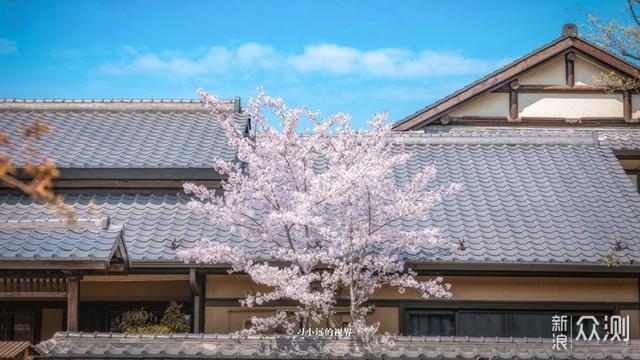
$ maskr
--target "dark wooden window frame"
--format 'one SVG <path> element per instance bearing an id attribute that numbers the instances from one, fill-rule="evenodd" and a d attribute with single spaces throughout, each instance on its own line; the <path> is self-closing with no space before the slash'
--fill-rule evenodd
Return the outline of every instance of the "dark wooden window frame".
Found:
<path id="1" fill-rule="evenodd" d="M 59 309 L 63 311 L 63 328 L 66 328 L 66 306 L 65 302 L 55 301 L 38 302 L 32 301 L 23 301 L 19 302 L 1 301 L 0 304 L 0 313 L 10 313 L 8 314 L 23 312 L 30 312 L 34 314 L 34 320 L 32 334 L 35 344 L 45 339 L 40 338 L 41 333 L 42 309 Z M 5 334 L 0 332 L 0 340 L 12 340 L 4 338 Z"/>
<path id="2" fill-rule="evenodd" d="M 403 324 L 410 324 L 410 317 L 415 314 L 420 315 L 453 315 L 453 331 L 455 335 L 458 332 L 457 325 L 459 323 L 458 316 L 458 312 L 451 310 L 438 310 L 434 309 L 414 308 L 409 308 L 404 311 L 401 315 L 403 318 Z M 402 333 L 409 334 L 409 329 L 407 327 Z"/>
<path id="3" fill-rule="evenodd" d="M 460 314 L 503 314 L 502 319 L 504 332 L 501 336 L 509 337 L 513 332 L 514 328 L 512 314 L 548 314 L 573 315 L 581 313 L 585 313 L 597 315 L 619 315 L 620 311 L 620 304 L 592 303 L 552 303 L 548 302 L 540 303 L 513 303 L 517 306 L 500 307 L 505 304 L 486 302 L 465 302 L 463 306 L 458 308 L 453 307 L 441 308 L 435 308 L 427 304 L 421 305 L 415 304 L 400 306 L 399 312 L 400 320 L 400 334 L 405 335 L 410 334 L 409 323 L 409 315 L 415 313 L 432 314 L 436 315 L 443 314 L 454 314 L 454 330 L 456 335 L 459 335 L 460 325 Z"/>
<path id="4" fill-rule="evenodd" d="M 435 314 L 456 313 L 456 332 L 458 327 L 458 313 L 463 312 L 523 313 L 550 312 L 569 315 L 579 313 L 586 313 L 619 315 L 621 309 L 640 309 L 640 302 L 617 302 L 613 303 L 593 302 L 564 302 L 542 301 L 537 302 L 527 301 L 480 301 L 458 300 L 406 300 L 374 299 L 370 303 L 376 307 L 391 307 L 398 308 L 398 317 L 400 334 L 404 335 L 409 334 L 407 311 L 421 311 L 425 313 L 429 312 Z M 240 306 L 239 298 L 219 298 L 205 300 L 205 305 L 209 307 L 224 306 Z M 288 301 L 275 301 L 254 307 L 259 308 L 263 306 L 295 306 L 296 302 Z M 338 301 L 338 306 L 347 306 L 346 300 Z"/>

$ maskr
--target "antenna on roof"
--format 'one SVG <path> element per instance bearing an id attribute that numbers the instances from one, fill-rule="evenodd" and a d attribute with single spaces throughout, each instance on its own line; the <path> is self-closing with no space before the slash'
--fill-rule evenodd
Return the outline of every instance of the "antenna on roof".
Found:
<path id="1" fill-rule="evenodd" d="M 577 37 L 578 35 L 578 30 L 576 25 L 572 23 L 567 23 L 563 25 L 562 32 L 562 37 Z"/>

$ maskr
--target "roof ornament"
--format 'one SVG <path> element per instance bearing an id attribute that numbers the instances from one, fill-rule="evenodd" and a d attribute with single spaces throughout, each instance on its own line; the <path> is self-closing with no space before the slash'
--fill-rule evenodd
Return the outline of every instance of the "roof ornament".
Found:
<path id="1" fill-rule="evenodd" d="M 182 240 L 175 237 L 172 237 L 170 240 L 170 248 L 175 251 L 176 250 L 181 246 Z"/>
<path id="2" fill-rule="evenodd" d="M 572 23 L 567 23 L 563 25 L 562 32 L 562 37 L 577 37 L 578 35 L 578 30 L 576 25 Z"/>

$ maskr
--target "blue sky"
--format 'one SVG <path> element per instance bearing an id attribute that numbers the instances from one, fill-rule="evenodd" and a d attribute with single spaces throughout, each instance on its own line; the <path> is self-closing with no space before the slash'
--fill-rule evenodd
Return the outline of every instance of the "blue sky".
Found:
<path id="1" fill-rule="evenodd" d="M 227 98 L 238 96 L 247 99 L 255 94 L 256 86 L 263 86 L 268 94 L 285 98 L 292 105 L 306 104 L 327 114 L 338 111 L 353 113 L 355 123 L 361 125 L 375 112 L 389 111 L 390 120 L 397 120 L 452 92 L 508 62 L 556 38 L 566 21 L 586 25 L 587 13 L 614 19 L 624 19 L 625 2 L 621 0 L 569 1 L 363 1 L 114 1 L 0 1 L 0 97 L 13 98 L 193 98 L 198 87 Z"/>

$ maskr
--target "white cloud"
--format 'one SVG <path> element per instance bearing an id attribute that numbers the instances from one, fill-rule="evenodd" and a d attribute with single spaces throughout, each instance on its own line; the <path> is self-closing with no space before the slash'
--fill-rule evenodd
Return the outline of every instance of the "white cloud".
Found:
<path id="1" fill-rule="evenodd" d="M 142 53 L 130 47 L 124 48 L 128 59 L 121 62 L 105 64 L 100 68 L 108 74 L 119 75 L 138 73 L 183 77 L 212 74 L 220 74 L 230 71 L 249 71 L 263 69 L 277 70 L 302 74 L 317 73 L 339 76 L 349 76 L 367 78 L 406 79 L 418 79 L 439 76 L 454 76 L 486 73 L 507 62 L 503 59 L 478 59 L 465 57 L 460 53 L 425 50 L 420 52 L 395 48 L 385 48 L 366 51 L 354 48 L 330 44 L 309 45 L 300 53 L 289 54 L 277 50 L 270 46 L 256 43 L 246 43 L 234 48 L 215 46 L 206 51 L 188 55 L 179 52 L 149 53 Z"/>
<path id="2" fill-rule="evenodd" d="M 425 51 L 417 53 L 409 50 L 393 48 L 388 48 L 366 51 L 329 44 L 306 46 L 303 54 L 290 59 L 297 70 L 305 72 L 317 71 L 336 74 L 357 74 L 369 77 L 402 79 L 413 78 L 422 78 L 434 76 L 464 75 L 485 73 L 504 63 L 504 60 L 467 58 L 460 54 L 451 52 Z"/>
<path id="3" fill-rule="evenodd" d="M 247 43 L 238 47 L 235 52 L 235 56 L 239 64 L 243 66 L 264 68 L 277 66 L 279 58 L 275 51 L 272 47 L 254 43 Z"/>
<path id="4" fill-rule="evenodd" d="M 10 53 L 17 52 L 17 47 L 16 42 L 5 38 L 0 38 L 0 54 L 6 54 Z"/>
<path id="5" fill-rule="evenodd" d="M 123 75 L 133 73 L 141 73 L 164 74 L 181 77 L 185 76 L 198 75 L 206 73 L 215 73 L 224 72 L 230 64 L 232 57 L 231 51 L 223 47 L 211 47 L 203 56 L 198 59 L 194 59 L 180 55 L 167 57 L 150 53 L 139 53 L 133 49 L 127 47 L 126 52 L 133 55 L 133 59 L 127 62 L 106 64 L 102 66 L 102 70 L 107 73 L 113 75 Z"/>
<path id="6" fill-rule="evenodd" d="M 315 71 L 339 74 L 349 74 L 354 72 L 359 58 L 361 56 L 361 52 L 355 49 L 331 44 L 322 44 L 318 45 L 306 46 L 303 54 L 289 57 L 290 62 L 296 70 L 304 72 L 315 72 Z"/>

